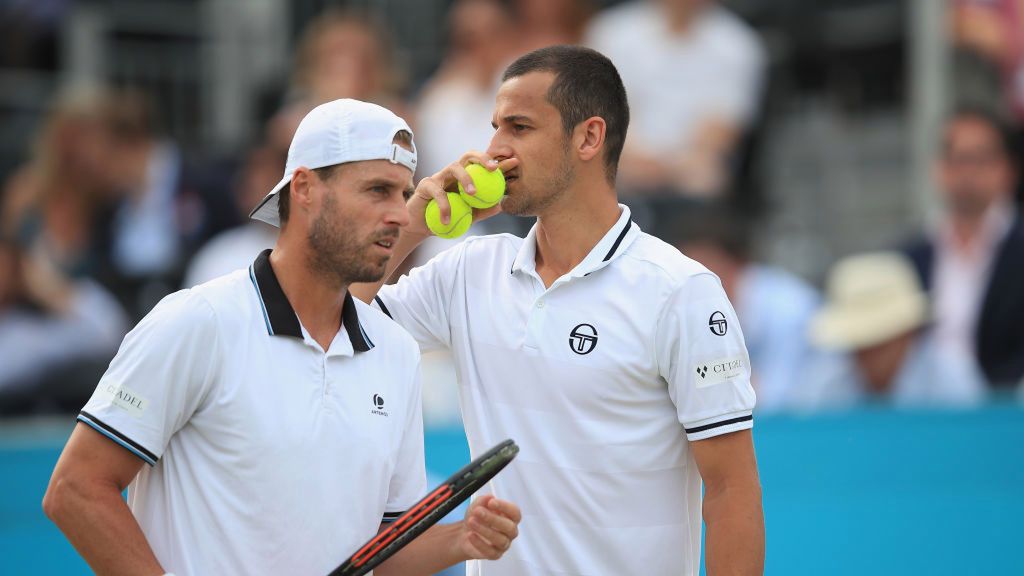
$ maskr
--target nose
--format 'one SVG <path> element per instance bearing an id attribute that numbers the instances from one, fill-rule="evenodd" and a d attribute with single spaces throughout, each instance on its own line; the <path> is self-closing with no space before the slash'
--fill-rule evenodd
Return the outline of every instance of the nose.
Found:
<path id="1" fill-rule="evenodd" d="M 491 158 L 500 161 L 514 156 L 514 151 L 511 147 L 506 137 L 501 129 L 495 131 L 486 152 Z"/>
<path id="2" fill-rule="evenodd" d="M 389 207 L 385 215 L 386 224 L 400 227 L 404 227 L 408 225 L 410 221 L 409 213 L 403 196 L 400 193 L 395 200 L 389 203 Z"/>

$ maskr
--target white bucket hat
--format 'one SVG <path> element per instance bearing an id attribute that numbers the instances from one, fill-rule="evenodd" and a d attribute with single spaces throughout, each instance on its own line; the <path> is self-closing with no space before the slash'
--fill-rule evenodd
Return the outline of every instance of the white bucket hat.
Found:
<path id="1" fill-rule="evenodd" d="M 308 113 L 300 123 L 291 142 L 283 178 L 250 213 L 250 218 L 280 227 L 280 218 L 278 204 L 278 193 L 289 185 L 296 170 L 301 167 L 315 169 L 344 163 L 373 160 L 386 160 L 406 167 L 415 173 L 417 158 L 415 144 L 411 152 L 394 142 L 395 135 L 401 131 L 412 132 L 407 123 L 389 110 L 378 105 L 351 99 L 339 99 L 319 105 Z"/>
<path id="2" fill-rule="evenodd" d="M 813 343 L 825 348 L 856 350 L 879 344 L 899 335 L 923 326 L 928 318 L 928 301 L 910 261 L 902 255 L 894 252 L 881 252 L 847 257 L 833 267 L 827 282 L 827 303 L 811 322 L 810 336 Z"/>

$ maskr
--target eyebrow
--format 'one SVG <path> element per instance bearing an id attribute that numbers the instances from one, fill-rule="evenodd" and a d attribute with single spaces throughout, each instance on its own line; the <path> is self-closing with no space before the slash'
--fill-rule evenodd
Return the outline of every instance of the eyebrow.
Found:
<path id="1" fill-rule="evenodd" d="M 530 123 L 531 121 L 529 117 L 524 115 L 509 115 L 502 118 L 502 121 L 506 123 Z M 493 128 L 497 129 L 497 125 L 493 120 L 491 124 Z"/>

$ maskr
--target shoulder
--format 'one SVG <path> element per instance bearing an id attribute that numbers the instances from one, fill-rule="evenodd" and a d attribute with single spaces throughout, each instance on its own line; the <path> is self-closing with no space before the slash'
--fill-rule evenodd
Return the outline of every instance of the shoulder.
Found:
<path id="1" fill-rule="evenodd" d="M 467 239 L 462 244 L 467 252 L 478 253 L 506 253 L 511 251 L 513 254 L 518 251 L 524 240 L 520 237 L 507 233 L 495 234 L 476 236 Z"/>
<path id="2" fill-rule="evenodd" d="M 430 262 L 449 267 L 465 266 L 467 263 L 505 261 L 511 262 L 515 257 L 524 239 L 511 234 L 503 233 L 489 235 L 473 236 L 442 252 L 433 258 Z"/>
<path id="3" fill-rule="evenodd" d="M 357 298 L 353 298 L 359 320 L 368 334 L 375 347 L 381 344 L 399 351 L 406 358 L 416 364 L 419 360 L 419 346 L 409 333 L 398 324 L 378 309 L 365 303 Z"/>
<path id="4" fill-rule="evenodd" d="M 705 276 L 718 282 L 718 277 L 700 263 L 686 256 L 673 246 L 643 231 L 638 238 L 633 242 L 623 256 L 627 264 L 632 268 L 631 273 L 645 272 L 650 275 L 657 277 L 672 288 L 677 289 L 697 278 Z"/>
<path id="5" fill-rule="evenodd" d="M 764 55 L 764 49 L 760 38 L 755 30 L 740 17 L 724 7 L 718 6 L 712 6 L 702 21 L 703 37 L 713 39 L 720 48 L 737 57 L 748 59 L 761 59 Z"/>

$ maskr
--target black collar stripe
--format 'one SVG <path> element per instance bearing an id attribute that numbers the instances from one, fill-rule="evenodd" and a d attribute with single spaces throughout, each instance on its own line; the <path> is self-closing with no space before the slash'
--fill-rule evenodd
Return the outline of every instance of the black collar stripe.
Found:
<path id="1" fill-rule="evenodd" d="M 623 240 L 627 233 L 630 229 L 632 225 L 632 221 L 628 221 L 626 225 L 621 232 L 615 241 L 613 245 L 609 251 L 603 259 L 602 262 L 606 262 L 613 256 Z"/>
<path id="2" fill-rule="evenodd" d="M 381 311 L 390 318 L 393 319 L 392 315 L 382 300 L 379 296 L 375 296 L 375 300 L 380 308 Z"/>
<path id="3" fill-rule="evenodd" d="M 258 256 L 252 266 L 252 276 L 257 293 L 262 305 L 270 334 L 302 338 L 301 326 L 293 309 L 278 281 L 269 261 L 271 250 L 267 249 Z M 364 352 L 373 348 L 373 344 L 368 337 L 359 320 L 354 301 L 350 293 L 346 293 L 342 308 L 342 321 L 353 347 L 356 352 Z"/>
<path id="4" fill-rule="evenodd" d="M 250 279 L 256 291 L 267 329 L 269 335 L 274 335 L 273 330 L 263 301 L 263 297 L 253 271 L 253 266 L 250 266 Z"/>
<path id="5" fill-rule="evenodd" d="M 253 265 L 253 271 L 257 281 L 258 291 L 271 325 L 273 335 L 282 335 L 302 338 L 301 326 L 293 309 L 282 289 L 269 261 L 270 249 L 266 249 L 258 256 Z"/>
<path id="6" fill-rule="evenodd" d="M 366 335 L 359 321 L 354 300 L 350 292 L 346 292 L 342 310 L 342 322 L 350 338 L 354 350 L 358 352 L 364 352 L 373 348 L 373 344 Z"/>

